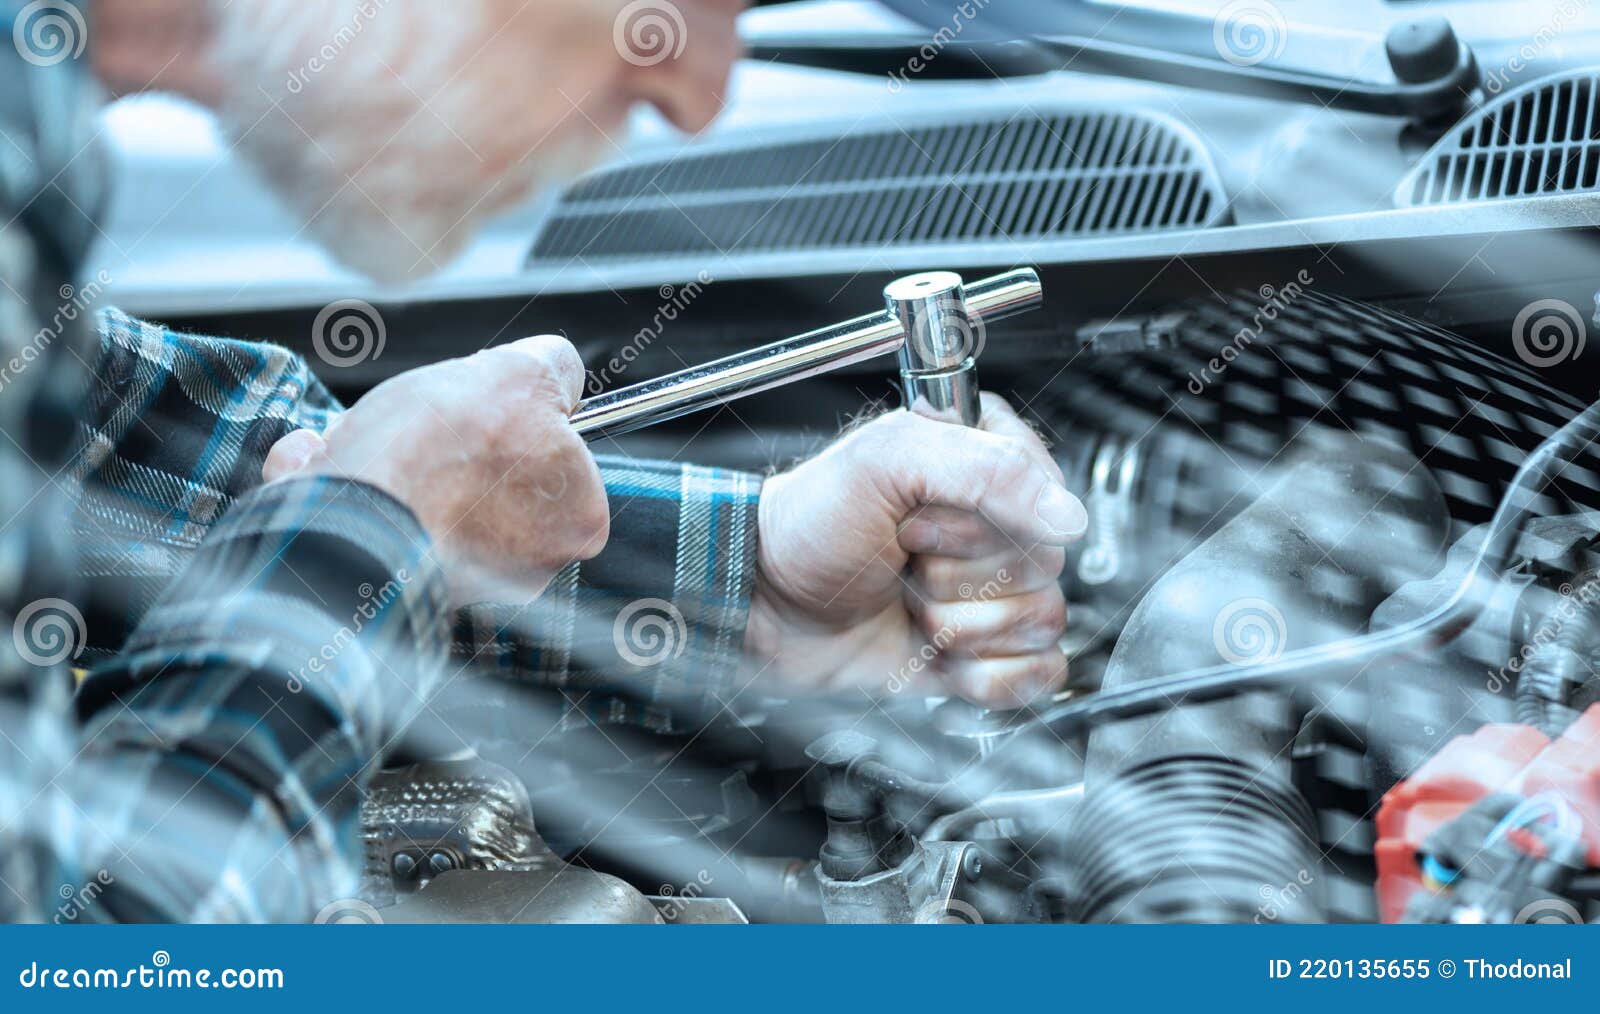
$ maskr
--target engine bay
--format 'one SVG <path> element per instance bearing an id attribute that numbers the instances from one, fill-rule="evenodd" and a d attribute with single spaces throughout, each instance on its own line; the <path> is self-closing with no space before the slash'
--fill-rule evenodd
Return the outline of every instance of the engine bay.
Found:
<path id="1" fill-rule="evenodd" d="M 1068 686 L 1050 699 L 1010 713 L 910 693 L 919 659 L 884 674 L 878 693 L 792 700 L 734 693 L 707 724 L 633 731 L 594 721 L 587 685 L 551 690 L 502 678 L 506 660 L 481 655 L 412 730 L 362 806 L 363 911 L 385 922 L 1270 923 L 1346 922 L 1600 922 L 1600 480 L 1592 445 L 1600 430 L 1592 352 L 1600 133 L 1600 41 L 1584 31 L 1530 56 L 1492 4 L 1449 3 L 1447 34 L 1364 33 L 1389 64 L 1366 107 L 1302 81 L 1251 91 L 1187 80 L 1124 51 L 1074 44 L 1088 66 L 1042 75 L 987 68 L 994 80 L 918 82 L 916 109 L 885 114 L 883 80 L 856 65 L 902 57 L 893 37 L 852 55 L 796 36 L 776 13 L 756 89 L 781 95 L 815 81 L 816 103 L 701 138 L 648 145 L 504 227 L 455 275 L 400 300 L 284 270 L 239 300 L 231 277 L 177 291 L 132 274 L 122 298 L 184 330 L 269 337 L 309 354 L 329 298 L 357 295 L 401 341 L 342 365 L 327 382 L 349 398 L 410 367 L 535 331 L 571 335 L 599 395 L 881 307 L 883 287 L 908 271 L 1038 271 L 1044 307 L 981 333 L 981 379 L 1039 431 L 1091 521 L 1066 558 Z M 707 413 L 595 441 L 595 451 L 771 473 L 814 453 L 851 424 L 901 404 L 894 374 L 865 361 Z M 601 631 L 647 655 L 673 649 L 671 618 L 644 615 Z M 1369 64 L 1296 30 L 1288 38 L 1330 72 Z"/>
<path id="2" fill-rule="evenodd" d="M 689 736 L 625 735 L 530 703 L 527 692 L 483 681 L 470 705 L 439 704 L 440 722 L 472 736 L 473 758 L 390 770 L 365 810 L 371 897 L 386 919 L 483 921 L 486 896 L 500 917 L 544 921 L 607 919 L 623 891 L 629 921 L 1094 922 L 1521 921 L 1594 917 L 1596 702 L 1595 472 L 1582 460 L 1596 413 L 1466 339 L 1369 304 L 1318 294 L 1292 278 L 1283 288 L 1173 306 L 1159 335 L 1093 334 L 1058 375 L 997 373 L 1045 433 L 1073 488 L 1084 490 L 1093 528 L 1068 558 L 1070 686 L 1050 702 L 1009 714 L 902 693 L 910 673 L 888 673 L 875 700 L 736 700 L 712 725 Z M 574 895 L 543 890 L 551 876 L 583 885 Z M 661 428 L 617 441 L 660 442 Z"/>

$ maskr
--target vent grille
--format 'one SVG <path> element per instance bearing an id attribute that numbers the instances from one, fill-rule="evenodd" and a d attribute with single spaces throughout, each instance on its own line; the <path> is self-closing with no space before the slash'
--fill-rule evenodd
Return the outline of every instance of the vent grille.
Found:
<path id="1" fill-rule="evenodd" d="M 529 262 L 858 248 L 1107 235 L 1213 225 L 1227 206 L 1215 168 L 1194 136 L 1175 123 L 1156 116 L 1076 110 L 990 118 L 689 153 L 672 159 L 602 171 L 579 182 L 562 198 L 535 245 Z"/>
<path id="2" fill-rule="evenodd" d="M 1514 90 L 1485 106 L 1441 139 L 1400 187 L 1396 197 L 1402 207 L 1593 191 L 1600 175 L 1600 68 L 1546 78 Z"/>

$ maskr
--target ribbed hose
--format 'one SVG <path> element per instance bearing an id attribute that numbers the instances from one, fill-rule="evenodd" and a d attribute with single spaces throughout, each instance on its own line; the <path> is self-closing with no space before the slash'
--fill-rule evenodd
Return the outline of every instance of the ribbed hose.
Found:
<path id="1" fill-rule="evenodd" d="M 1077 871 L 1070 889 L 1070 915 L 1075 921 L 1133 923 L 1322 922 L 1317 875 L 1319 868 L 1312 811 L 1294 787 L 1218 756 L 1165 757 L 1132 769 L 1090 793 L 1076 815 L 1065 848 Z"/>
<path id="2" fill-rule="evenodd" d="M 1597 678 L 1587 663 L 1600 645 L 1600 594 L 1600 578 L 1591 577 L 1566 600 L 1580 603 L 1573 615 L 1564 619 L 1556 615 L 1566 603 L 1559 605 L 1544 617 L 1535 629 L 1555 629 L 1554 637 L 1541 645 L 1522 671 L 1516 686 L 1516 714 L 1518 721 L 1536 727 L 1553 739 L 1559 737 L 1581 712 L 1571 704 L 1575 691 Z"/>

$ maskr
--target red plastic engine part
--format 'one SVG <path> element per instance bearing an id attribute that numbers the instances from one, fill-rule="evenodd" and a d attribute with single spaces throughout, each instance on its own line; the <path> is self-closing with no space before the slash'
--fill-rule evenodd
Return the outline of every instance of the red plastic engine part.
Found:
<path id="1" fill-rule="evenodd" d="M 1426 889 L 1416 856 L 1426 837 L 1481 798 L 1495 792 L 1508 792 L 1530 797 L 1545 790 L 1560 794 L 1581 818 L 1590 866 L 1600 866 L 1600 705 L 1592 706 L 1554 742 L 1532 726 L 1504 724 L 1488 725 L 1467 736 L 1457 738 L 1386 794 L 1378 812 L 1376 854 L 1379 915 L 1384 922 L 1400 922 L 1414 892 Z"/>

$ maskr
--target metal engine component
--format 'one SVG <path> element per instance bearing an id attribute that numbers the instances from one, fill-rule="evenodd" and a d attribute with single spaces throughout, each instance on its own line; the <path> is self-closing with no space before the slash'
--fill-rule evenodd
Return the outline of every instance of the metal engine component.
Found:
<path id="1" fill-rule="evenodd" d="M 1107 666 L 1103 688 L 1110 690 L 1159 674 L 1224 663 L 1244 665 L 1277 657 L 1287 650 L 1337 641 L 1363 629 L 1374 608 L 1400 584 L 1434 571 L 1448 527 L 1442 495 L 1427 473 L 1403 452 L 1318 433 L 1303 446 L 1280 481 L 1161 578 L 1133 612 Z M 1256 691 L 1099 728 L 1089 736 L 1085 779 L 1088 791 L 1063 851 L 1077 864 L 1072 892 L 1078 918 L 1180 921 L 1250 921 L 1259 911 L 1264 892 L 1280 891 L 1317 866 L 1316 835 L 1309 808 L 1294 786 L 1291 749 L 1305 717 L 1305 706 L 1284 692 Z M 1281 917 L 1320 920 L 1313 890 L 1305 890 Z"/>
<path id="2" fill-rule="evenodd" d="M 924 924 L 984 922 L 977 906 L 961 897 L 969 875 L 981 875 L 983 862 L 976 845 L 965 842 L 918 842 L 904 859 L 888 869 L 859 880 L 840 880 L 821 874 L 823 912 L 829 924 L 915 923 Z"/>
<path id="3" fill-rule="evenodd" d="M 820 768 L 829 834 L 817 873 L 821 887 L 822 911 L 828 923 L 979 923 L 1004 904 L 1007 921 L 1032 921 L 1014 905 L 1022 884 L 986 858 L 980 849 L 970 842 L 919 841 L 887 810 L 880 788 L 857 775 L 861 768 L 875 763 L 876 741 L 857 732 L 847 731 L 825 735 L 807 747 L 807 754 Z"/>
<path id="4" fill-rule="evenodd" d="M 560 866 L 534 871 L 484 870 L 454 870 L 435 877 L 425 890 L 418 891 L 400 904 L 382 911 L 385 923 L 458 924 L 649 924 L 665 922 L 649 899 L 619 878 L 574 866 Z"/>
<path id="5" fill-rule="evenodd" d="M 373 780 L 361 810 L 365 861 L 362 895 L 374 905 L 390 904 L 452 870 L 546 872 L 562 865 L 536 832 L 524 784 L 506 769 L 474 758 L 427 762 L 381 772 Z"/>

